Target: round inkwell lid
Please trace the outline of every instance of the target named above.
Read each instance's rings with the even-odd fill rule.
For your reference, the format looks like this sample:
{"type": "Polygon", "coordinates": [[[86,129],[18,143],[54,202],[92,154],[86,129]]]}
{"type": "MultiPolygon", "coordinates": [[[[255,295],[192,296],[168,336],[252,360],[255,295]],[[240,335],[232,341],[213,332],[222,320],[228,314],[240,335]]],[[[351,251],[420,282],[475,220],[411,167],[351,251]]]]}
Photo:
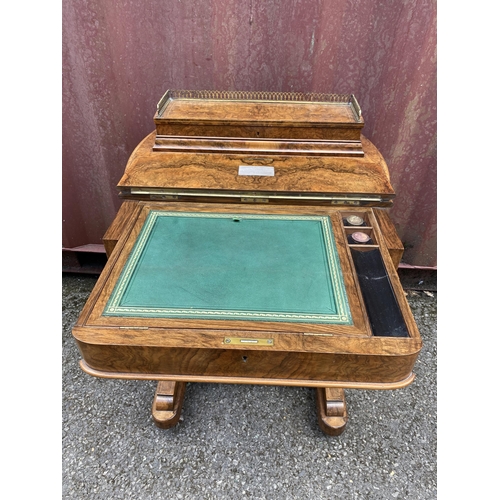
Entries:
{"type": "Polygon", "coordinates": [[[358,243],[367,243],[370,239],[369,235],[365,234],[367,233],[359,232],[355,232],[351,234],[353,240],[358,243]]]}
{"type": "Polygon", "coordinates": [[[363,218],[356,215],[352,215],[346,218],[346,219],[349,224],[354,226],[358,226],[362,225],[364,221],[363,218]]]}

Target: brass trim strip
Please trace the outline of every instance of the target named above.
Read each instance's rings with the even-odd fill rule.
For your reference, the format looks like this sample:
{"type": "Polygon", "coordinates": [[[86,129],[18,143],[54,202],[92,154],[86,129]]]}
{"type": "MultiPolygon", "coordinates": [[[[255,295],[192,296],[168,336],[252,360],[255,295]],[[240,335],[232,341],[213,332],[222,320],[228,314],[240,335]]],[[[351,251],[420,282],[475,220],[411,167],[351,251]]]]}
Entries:
{"type": "Polygon", "coordinates": [[[318,102],[333,105],[349,105],[353,108],[356,120],[359,122],[361,118],[361,110],[353,94],[304,93],[296,92],[278,92],[256,91],[228,91],[206,90],[183,90],[169,89],[164,94],[157,104],[157,112],[156,117],[161,117],[167,105],[169,100],[178,99],[192,100],[201,99],[227,101],[248,101],[271,102],[301,102],[305,103],[318,102]]]}
{"type": "Polygon", "coordinates": [[[357,121],[360,121],[362,116],[362,114],[361,109],[357,100],[353,94],[351,94],[350,99],[350,103],[351,103],[356,115],[357,121]]]}
{"type": "Polygon", "coordinates": [[[233,191],[229,192],[223,191],[205,191],[201,190],[195,191],[167,190],[158,189],[156,190],[137,188],[131,188],[129,192],[133,195],[168,196],[176,197],[181,196],[192,197],[196,197],[200,196],[204,197],[251,198],[291,200],[303,200],[326,201],[336,202],[341,201],[380,202],[389,200],[389,198],[385,199],[380,196],[335,196],[327,195],[323,196],[305,195],[290,195],[292,194],[281,195],[270,193],[255,193],[239,191],[233,191]]]}
{"type": "Polygon", "coordinates": [[[157,116],[161,116],[167,104],[170,99],[170,90],[167,90],[163,96],[161,98],[157,104],[157,116]]]}
{"type": "Polygon", "coordinates": [[[285,102],[320,102],[340,104],[349,104],[353,94],[306,93],[296,92],[279,92],[257,91],[231,91],[209,90],[181,90],[169,89],[163,96],[161,101],[168,99],[202,99],[232,101],[262,101],[285,102]]]}

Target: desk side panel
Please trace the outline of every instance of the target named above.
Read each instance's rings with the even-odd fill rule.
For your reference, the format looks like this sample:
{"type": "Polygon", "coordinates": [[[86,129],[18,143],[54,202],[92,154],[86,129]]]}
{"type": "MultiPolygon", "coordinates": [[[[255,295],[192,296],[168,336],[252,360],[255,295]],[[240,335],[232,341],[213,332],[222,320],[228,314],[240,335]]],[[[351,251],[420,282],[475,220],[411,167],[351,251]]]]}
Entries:
{"type": "Polygon", "coordinates": [[[120,237],[124,232],[129,224],[135,220],[141,208],[137,201],[125,200],[122,203],[118,212],[110,226],[103,237],[103,242],[107,257],[109,258],[115,247],[120,237]]]}
{"type": "Polygon", "coordinates": [[[401,261],[404,251],[404,247],[396,231],[395,227],[386,210],[378,208],[374,208],[373,210],[382,235],[386,244],[395,268],[397,269],[401,261]]]}

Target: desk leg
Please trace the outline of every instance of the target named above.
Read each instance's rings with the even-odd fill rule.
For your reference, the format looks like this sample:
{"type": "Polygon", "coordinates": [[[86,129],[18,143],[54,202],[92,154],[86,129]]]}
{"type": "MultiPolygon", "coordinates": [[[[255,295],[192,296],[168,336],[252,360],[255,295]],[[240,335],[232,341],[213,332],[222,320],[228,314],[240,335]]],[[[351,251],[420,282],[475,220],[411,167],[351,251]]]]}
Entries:
{"type": "Polygon", "coordinates": [[[152,407],[152,414],[154,422],[159,428],[166,429],[174,426],[178,423],[181,413],[186,384],[185,382],[165,381],[160,381],[158,383],[152,407]]]}
{"type": "Polygon", "coordinates": [[[316,388],[316,399],[319,425],[322,431],[328,435],[339,436],[344,430],[348,419],[344,391],[343,389],[335,388],[316,388]]]}

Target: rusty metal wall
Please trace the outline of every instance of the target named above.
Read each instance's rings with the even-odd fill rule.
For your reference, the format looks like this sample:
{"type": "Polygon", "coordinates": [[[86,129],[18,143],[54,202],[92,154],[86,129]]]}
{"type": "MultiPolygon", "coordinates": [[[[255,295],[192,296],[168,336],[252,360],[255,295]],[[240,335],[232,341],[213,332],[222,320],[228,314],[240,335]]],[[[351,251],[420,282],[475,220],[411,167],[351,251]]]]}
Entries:
{"type": "Polygon", "coordinates": [[[120,204],[115,187],[123,172],[127,159],[140,140],[154,129],[153,116],[159,99],[168,88],[354,93],[359,100],[366,123],[363,133],[376,144],[386,159],[397,196],[391,215],[406,247],[404,261],[412,266],[437,266],[436,180],[436,0],[154,0],[63,0],[63,96],[63,171],[62,186],[63,248],[100,243],[120,204]]]}

